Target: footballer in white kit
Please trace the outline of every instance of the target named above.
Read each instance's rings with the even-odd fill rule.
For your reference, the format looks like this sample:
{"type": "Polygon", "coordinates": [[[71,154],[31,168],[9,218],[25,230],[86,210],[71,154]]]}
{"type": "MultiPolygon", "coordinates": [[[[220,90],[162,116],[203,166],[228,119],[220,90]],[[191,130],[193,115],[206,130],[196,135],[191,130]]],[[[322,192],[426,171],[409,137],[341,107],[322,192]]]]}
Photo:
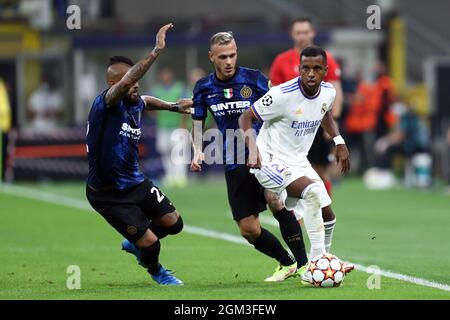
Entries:
{"type": "MultiPolygon", "coordinates": [[[[318,93],[312,97],[308,97],[302,88],[300,83],[301,79],[298,77],[279,86],[272,88],[262,99],[257,101],[251,108],[258,120],[264,123],[257,138],[256,142],[262,158],[262,168],[252,170],[263,187],[286,197],[285,187],[300,177],[305,176],[318,183],[323,185],[322,200],[322,208],[331,204],[331,200],[322,181],[307,159],[308,152],[312,145],[317,131],[326,112],[330,111],[333,104],[336,92],[332,85],[325,82],[321,83],[318,93]]],[[[295,212],[298,219],[303,211],[301,200],[295,198],[287,197],[285,201],[286,207],[291,211],[295,206],[299,206],[295,212]]]]}
{"type": "Polygon", "coordinates": [[[262,186],[267,189],[285,197],[285,204],[287,208],[302,212],[304,222],[311,244],[310,258],[325,253],[324,234],[324,228],[321,209],[330,205],[331,200],[320,177],[311,166],[307,157],[317,131],[320,125],[332,137],[336,144],[336,159],[342,166],[342,174],[350,169],[349,153],[332,117],[331,110],[335,98],[336,92],[332,85],[322,81],[327,71],[326,53],[321,47],[311,46],[301,52],[300,76],[276,87],[271,88],[268,93],[250,107],[239,119],[240,127],[245,133],[244,138],[250,150],[248,165],[262,186]],[[253,121],[261,121],[263,125],[255,142],[253,135],[248,133],[253,121]]]}

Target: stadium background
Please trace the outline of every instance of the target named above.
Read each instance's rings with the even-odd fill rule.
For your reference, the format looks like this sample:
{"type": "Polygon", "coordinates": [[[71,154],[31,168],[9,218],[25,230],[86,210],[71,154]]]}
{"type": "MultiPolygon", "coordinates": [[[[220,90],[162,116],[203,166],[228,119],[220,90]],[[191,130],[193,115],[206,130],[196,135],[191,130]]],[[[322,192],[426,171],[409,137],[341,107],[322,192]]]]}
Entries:
{"type": "MultiPolygon", "coordinates": [[[[208,73],[213,69],[207,57],[209,36],[218,31],[232,30],[239,45],[239,65],[261,69],[267,74],[275,55],[292,47],[288,32],[290,19],[300,16],[311,16],[317,28],[316,42],[330,51],[341,62],[343,83],[346,96],[341,126],[345,137],[345,117],[352,109],[352,97],[359,80],[373,85],[379,63],[385,64],[397,95],[413,108],[430,133],[428,154],[432,160],[431,164],[414,164],[412,172],[404,169],[411,165],[408,158],[396,157],[392,170],[395,183],[381,175],[363,175],[368,168],[362,162],[366,146],[356,146],[351,150],[355,167],[350,177],[336,177],[335,196],[339,220],[336,242],[343,254],[366,264],[387,264],[392,270],[403,273],[401,264],[392,264],[381,246],[373,252],[383,258],[373,260],[364,257],[364,251],[351,255],[352,227],[358,227],[369,235],[371,228],[363,220],[353,225],[355,208],[363,208],[355,194],[365,199],[372,215],[377,215],[380,226],[391,228],[391,216],[400,212],[397,223],[416,219],[411,214],[418,207],[433,211],[426,221],[433,224],[431,229],[448,231],[450,207],[448,188],[450,181],[450,93],[450,43],[448,14],[450,4],[443,0],[425,2],[417,0],[339,1],[248,0],[219,2],[206,0],[182,1],[176,0],[128,1],[82,0],[0,0],[0,95],[1,165],[0,214],[7,221],[1,234],[14,244],[19,237],[8,231],[19,225],[20,217],[30,210],[44,216],[48,213],[49,228],[56,228],[61,218],[56,215],[59,210],[37,202],[28,204],[18,196],[30,190],[45,191],[60,197],[73,196],[83,209],[83,180],[88,172],[84,142],[86,118],[93,98],[105,88],[105,66],[110,55],[127,55],[137,61],[153,47],[155,33],[162,24],[172,21],[176,26],[167,37],[167,48],[141,82],[141,93],[156,93],[161,69],[170,68],[177,82],[184,87],[180,96],[189,97],[191,93],[190,74],[199,67],[208,73]],[[53,119],[54,128],[33,129],[33,114],[30,106],[33,94],[42,86],[44,78],[50,79],[62,100],[60,109],[53,119]],[[81,30],[69,30],[66,24],[69,14],[65,11],[71,3],[81,7],[81,30]],[[372,3],[381,7],[381,30],[368,30],[366,22],[370,15],[366,10],[372,3]],[[421,174],[427,177],[424,183],[404,185],[410,176],[416,177],[421,174]],[[388,188],[385,194],[367,188],[388,188]],[[383,209],[379,207],[377,197],[385,200],[383,209]]],[[[199,215],[193,221],[201,223],[202,227],[237,234],[232,222],[225,214],[227,208],[220,166],[212,166],[199,176],[188,173],[187,180],[180,181],[164,180],[164,164],[157,149],[156,136],[160,119],[153,115],[148,117],[143,139],[142,151],[144,170],[168,191],[182,212],[196,211],[199,215]],[[211,198],[205,201],[205,209],[194,205],[188,201],[209,192],[211,198]],[[219,211],[220,218],[214,219],[205,210],[219,211]],[[212,203],[221,203],[218,210],[212,203]]],[[[16,279],[8,275],[21,263],[5,246],[1,252],[12,267],[2,266],[0,278],[10,285],[10,297],[37,297],[12,293],[16,279]]],[[[449,272],[430,274],[428,279],[450,285],[449,272]]],[[[406,238],[400,233],[399,238],[404,244],[393,251],[400,255],[408,248],[413,253],[419,249],[408,247],[406,238]]],[[[420,223],[416,221],[405,234],[422,233],[420,223]]],[[[426,238],[422,244],[449,243],[422,234],[426,238]]],[[[33,234],[37,228],[31,217],[25,233],[33,234]]],[[[98,218],[96,222],[109,237],[114,237],[98,218]]],[[[447,252],[434,249],[425,258],[438,259],[437,252],[447,252]]],[[[56,230],[48,245],[56,244],[60,235],[56,230]]],[[[428,278],[410,266],[410,275],[428,278]]],[[[24,250],[31,250],[34,242],[30,239],[24,250]]],[[[46,196],[36,193],[33,201],[46,196]]],[[[80,218],[78,233],[85,222],[80,218]]],[[[408,254],[402,261],[409,261],[412,255],[408,254]]],[[[182,118],[179,125],[188,125],[182,118]]],[[[243,260],[249,251],[242,251],[243,260]]],[[[273,223],[267,215],[266,223],[273,223]]],[[[447,253],[443,260],[450,261],[447,253]]],[[[60,297],[49,293],[49,297],[60,297]]]]}

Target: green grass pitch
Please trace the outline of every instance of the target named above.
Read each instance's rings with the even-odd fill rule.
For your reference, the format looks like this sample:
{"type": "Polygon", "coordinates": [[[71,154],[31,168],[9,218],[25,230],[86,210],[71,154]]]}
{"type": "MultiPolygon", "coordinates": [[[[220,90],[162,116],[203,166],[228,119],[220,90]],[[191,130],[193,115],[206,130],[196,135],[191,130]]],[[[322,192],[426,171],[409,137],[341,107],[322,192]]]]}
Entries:
{"type": "MultiPolygon", "coordinates": [[[[450,291],[420,285],[382,276],[380,289],[368,290],[366,283],[370,275],[361,271],[355,271],[346,278],[342,287],[331,289],[319,289],[302,285],[297,278],[274,284],[264,283],[263,279],[274,271],[276,263],[246,245],[194,234],[185,230],[182,234],[162,240],[161,263],[174,271],[186,284],[181,287],[164,287],[156,285],[142,268],[137,265],[134,257],[120,250],[121,237],[97,214],[88,210],[83,183],[32,185],[21,185],[22,193],[0,186],[0,299],[393,299],[450,299],[450,291]],[[69,265],[78,265],[81,270],[81,290],[69,290],[66,286],[69,265]],[[37,190],[37,199],[41,194],[58,195],[39,200],[30,198],[27,189],[37,190]],[[73,203],[66,198],[76,199],[73,203]]],[[[333,207],[338,218],[332,252],[342,259],[366,266],[377,265],[382,269],[443,284],[450,286],[450,197],[441,193],[399,189],[384,191],[367,191],[359,179],[345,179],[335,190],[333,207]]],[[[186,225],[239,236],[238,231],[229,213],[224,180],[193,182],[185,189],[163,189],[183,216],[186,225]]],[[[277,226],[264,225],[279,236],[277,226]]],[[[271,217],[266,211],[263,222],[271,217]]]]}

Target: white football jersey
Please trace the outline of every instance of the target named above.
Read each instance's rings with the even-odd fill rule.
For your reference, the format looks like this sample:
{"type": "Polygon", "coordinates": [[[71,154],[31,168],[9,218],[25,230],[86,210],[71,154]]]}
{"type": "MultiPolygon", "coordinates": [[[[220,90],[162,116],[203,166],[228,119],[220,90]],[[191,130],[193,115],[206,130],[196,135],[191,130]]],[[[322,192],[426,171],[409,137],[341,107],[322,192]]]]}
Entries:
{"type": "Polygon", "coordinates": [[[276,87],[272,87],[267,94],[257,101],[251,107],[257,118],[264,123],[257,138],[257,145],[263,158],[263,162],[272,161],[272,158],[278,159],[287,165],[292,166],[304,166],[309,165],[307,157],[317,131],[326,112],[330,111],[334,102],[336,92],[332,84],[326,82],[322,82],[318,93],[312,97],[306,94],[300,84],[301,79],[298,77],[276,87]]]}

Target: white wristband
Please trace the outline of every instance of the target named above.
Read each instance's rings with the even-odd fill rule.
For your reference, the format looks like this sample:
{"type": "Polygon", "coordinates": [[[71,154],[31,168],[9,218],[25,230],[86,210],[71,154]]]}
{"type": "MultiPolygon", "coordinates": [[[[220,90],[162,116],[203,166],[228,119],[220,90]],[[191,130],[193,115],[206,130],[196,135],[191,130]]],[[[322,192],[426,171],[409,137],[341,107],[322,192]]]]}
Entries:
{"type": "Polygon", "coordinates": [[[345,146],[345,142],[341,135],[334,137],[333,140],[335,144],[336,145],[340,145],[344,144],[345,146]]]}

